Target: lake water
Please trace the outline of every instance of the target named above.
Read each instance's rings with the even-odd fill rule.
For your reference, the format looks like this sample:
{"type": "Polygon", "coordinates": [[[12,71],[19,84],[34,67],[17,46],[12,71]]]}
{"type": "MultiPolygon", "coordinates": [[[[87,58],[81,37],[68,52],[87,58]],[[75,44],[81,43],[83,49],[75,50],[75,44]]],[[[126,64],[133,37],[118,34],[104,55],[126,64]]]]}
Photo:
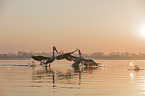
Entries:
{"type": "Polygon", "coordinates": [[[52,63],[51,68],[38,67],[16,66],[3,66],[4,64],[7,65],[23,65],[28,63],[30,61],[26,60],[0,60],[0,96],[145,96],[145,70],[133,71],[135,70],[127,70],[133,67],[129,67],[129,63],[133,61],[134,62],[141,68],[145,69],[145,60],[96,60],[94,61],[99,62],[106,66],[105,67],[95,68],[75,69],[71,67],[72,62],[69,62],[65,60],[60,61],[56,61],[52,63]]]}

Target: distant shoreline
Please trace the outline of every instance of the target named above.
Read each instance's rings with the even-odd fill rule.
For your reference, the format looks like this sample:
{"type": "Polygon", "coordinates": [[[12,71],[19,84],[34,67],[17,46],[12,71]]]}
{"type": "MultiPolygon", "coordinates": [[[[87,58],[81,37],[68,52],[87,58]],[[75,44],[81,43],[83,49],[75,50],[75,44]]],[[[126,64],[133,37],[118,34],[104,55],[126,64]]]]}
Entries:
{"type": "MultiPolygon", "coordinates": [[[[32,58],[8,58],[10,59],[6,58],[0,58],[0,60],[30,60],[32,58]]],[[[92,58],[90,59],[99,60],[145,60],[145,59],[102,59],[92,58]]],[[[65,60],[65,59],[64,58],[64,60],[65,60]]]]}
{"type": "MultiPolygon", "coordinates": [[[[83,53],[85,54],[82,54],[84,58],[99,60],[145,60],[145,53],[137,53],[139,54],[134,53],[124,52],[125,53],[116,52],[112,52],[108,54],[106,54],[102,52],[95,52],[90,54],[83,53]]],[[[30,60],[31,58],[31,56],[36,55],[49,56],[47,57],[52,56],[52,52],[46,53],[45,52],[39,53],[35,53],[31,51],[32,52],[19,51],[16,53],[12,53],[10,52],[6,54],[0,54],[0,60],[30,60]]],[[[74,56],[78,56],[78,54],[73,54],[74,56]]],[[[58,54],[62,54],[64,53],[63,51],[60,53],[58,54]]],[[[56,54],[54,55],[59,55],[57,54],[56,54]]]]}

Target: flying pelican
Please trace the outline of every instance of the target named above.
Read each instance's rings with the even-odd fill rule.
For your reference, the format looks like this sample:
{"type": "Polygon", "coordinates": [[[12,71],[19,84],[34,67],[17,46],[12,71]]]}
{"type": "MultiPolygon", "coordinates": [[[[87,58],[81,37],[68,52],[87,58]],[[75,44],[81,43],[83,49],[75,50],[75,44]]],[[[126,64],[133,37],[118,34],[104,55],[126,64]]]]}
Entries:
{"type": "Polygon", "coordinates": [[[81,62],[84,58],[83,58],[81,53],[79,49],[78,51],[79,53],[79,57],[77,57],[70,55],[72,60],[75,62],[72,64],[72,67],[78,67],[81,62]]]}
{"type": "MultiPolygon", "coordinates": [[[[97,63],[91,59],[83,59],[81,63],[85,66],[88,67],[101,67],[101,65],[98,65],[101,63],[97,63]]],[[[103,68],[103,65],[102,66],[103,68]]]]}
{"type": "MultiPolygon", "coordinates": [[[[95,62],[91,59],[84,59],[82,55],[80,50],[78,48],[79,56],[77,57],[70,54],[65,54],[65,56],[60,56],[63,57],[63,58],[58,58],[59,56],[55,58],[59,60],[62,59],[66,58],[64,59],[66,59],[70,61],[74,61],[74,64],[73,62],[72,67],[79,67],[80,62],[81,63],[87,67],[91,66],[95,66],[98,67],[98,63],[95,62]]],[[[75,51],[76,51],[76,50],[75,49],[75,51]]]]}
{"type": "Polygon", "coordinates": [[[61,54],[56,56],[55,58],[58,60],[64,59],[66,59],[64,58],[69,59],[68,56],[72,54],[78,50],[77,48],[75,51],[66,53],[61,54]]]}
{"type": "Polygon", "coordinates": [[[55,59],[54,51],[56,51],[58,54],[58,52],[55,46],[53,46],[53,53],[52,57],[38,56],[34,56],[30,57],[33,58],[35,60],[40,61],[40,64],[45,64],[47,68],[47,64],[49,64],[49,68],[51,64],[55,59]]]}

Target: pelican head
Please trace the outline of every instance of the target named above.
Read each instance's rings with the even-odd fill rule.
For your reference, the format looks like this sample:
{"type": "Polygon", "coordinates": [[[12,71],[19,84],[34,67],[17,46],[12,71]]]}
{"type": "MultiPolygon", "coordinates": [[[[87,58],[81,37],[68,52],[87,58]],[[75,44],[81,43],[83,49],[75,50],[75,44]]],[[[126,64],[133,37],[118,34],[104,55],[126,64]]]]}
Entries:
{"type": "Polygon", "coordinates": [[[58,54],[58,52],[55,46],[53,46],[53,50],[55,50],[58,54]]]}

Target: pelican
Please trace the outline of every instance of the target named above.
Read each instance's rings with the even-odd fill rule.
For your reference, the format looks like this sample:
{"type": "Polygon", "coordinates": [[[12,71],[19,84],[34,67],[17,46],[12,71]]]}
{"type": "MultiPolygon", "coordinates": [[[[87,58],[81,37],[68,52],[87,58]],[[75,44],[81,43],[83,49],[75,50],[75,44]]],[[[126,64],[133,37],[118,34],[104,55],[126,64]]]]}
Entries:
{"type": "Polygon", "coordinates": [[[53,46],[53,53],[52,57],[38,56],[34,56],[30,57],[33,58],[35,60],[40,61],[41,66],[43,64],[47,65],[46,66],[46,68],[48,63],[50,68],[51,63],[55,60],[54,50],[55,51],[58,53],[58,52],[55,46],[53,46]]]}
{"type": "Polygon", "coordinates": [[[78,50],[79,54],[79,57],[77,57],[70,55],[72,60],[74,61],[74,64],[73,62],[72,67],[78,67],[81,62],[84,58],[83,58],[80,50],[78,50]]]}
{"type": "Polygon", "coordinates": [[[134,70],[141,70],[137,65],[136,63],[132,62],[128,63],[132,66],[134,70]]]}
{"type": "Polygon", "coordinates": [[[72,54],[78,50],[77,48],[75,51],[66,53],[61,54],[56,56],[55,58],[58,60],[65,59],[65,58],[68,59],[70,58],[68,56],[72,54]]]}
{"type": "Polygon", "coordinates": [[[63,54],[56,56],[56,58],[57,60],[66,59],[70,61],[74,60],[73,61],[75,62],[71,65],[74,67],[78,67],[78,66],[80,63],[83,57],[82,58],[80,50],[76,49],[75,51],[68,53],[63,54]],[[73,56],[70,54],[73,53],[78,50],[79,52],[79,57],[73,56]]]}
{"type": "MultiPolygon", "coordinates": [[[[91,59],[84,59],[82,55],[80,50],[78,49],[79,56],[77,57],[70,54],[66,54],[59,57],[59,56],[55,58],[59,60],[61,59],[64,59],[64,58],[68,60],[70,61],[74,61],[74,64],[73,62],[72,67],[79,67],[79,65],[80,63],[86,66],[86,67],[93,66],[94,66],[98,67],[98,63],[95,62],[91,59]],[[88,66],[88,65],[89,65],[90,66],[88,66]],[[62,58],[62,57],[63,57],[63,58],[62,58]]],[[[76,50],[75,49],[75,51],[76,51],[76,50]]]]}
{"type": "MultiPolygon", "coordinates": [[[[99,66],[100,63],[97,63],[91,59],[83,59],[81,63],[85,66],[88,67],[100,67],[100,64],[99,66]]],[[[103,66],[103,65],[102,64],[102,66],[103,66]]]]}

